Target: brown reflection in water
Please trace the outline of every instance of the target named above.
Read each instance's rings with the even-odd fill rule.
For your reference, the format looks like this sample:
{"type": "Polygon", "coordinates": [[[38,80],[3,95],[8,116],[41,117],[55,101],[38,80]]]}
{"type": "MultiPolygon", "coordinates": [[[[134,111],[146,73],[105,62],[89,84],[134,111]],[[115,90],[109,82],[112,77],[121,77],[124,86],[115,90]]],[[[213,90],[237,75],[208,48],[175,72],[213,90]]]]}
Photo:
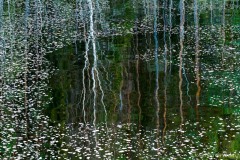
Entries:
{"type": "Polygon", "coordinates": [[[180,107],[180,118],[181,116],[180,130],[182,130],[183,120],[184,120],[183,117],[183,110],[182,106],[183,107],[182,86],[182,80],[183,82],[182,73],[183,60],[182,57],[183,51],[184,45],[183,47],[184,39],[184,31],[185,15],[185,11],[184,0],[181,0],[180,3],[180,44],[179,61],[179,91],[180,107]]]}
{"type": "Polygon", "coordinates": [[[166,117],[167,113],[167,81],[166,83],[167,79],[166,81],[167,77],[167,72],[165,72],[164,81],[164,108],[163,115],[163,119],[164,123],[163,121],[164,125],[163,130],[162,141],[164,145],[165,143],[165,137],[167,125],[167,121],[166,117]]]}
{"type": "Polygon", "coordinates": [[[200,104],[200,94],[201,90],[200,81],[201,81],[200,76],[200,64],[199,53],[200,55],[199,46],[199,24],[198,7],[198,1],[196,0],[194,0],[194,13],[195,29],[195,64],[196,80],[197,89],[196,96],[196,107],[197,121],[199,118],[198,107],[200,104]]]}
{"type": "MultiPolygon", "coordinates": [[[[140,88],[139,79],[139,58],[138,59],[137,57],[136,64],[136,73],[137,77],[136,75],[137,90],[138,95],[137,98],[138,96],[137,100],[137,104],[139,112],[139,118],[138,116],[139,120],[138,122],[139,124],[139,130],[141,127],[141,114],[142,112],[140,104],[141,96],[140,88]]],[[[138,56],[139,57],[138,46],[138,34],[136,37],[136,53],[138,56]]]]}
{"type": "MultiPolygon", "coordinates": [[[[126,69],[127,79],[127,94],[126,92],[127,96],[127,107],[128,109],[127,114],[128,112],[127,121],[129,125],[131,121],[131,111],[132,107],[131,106],[130,95],[132,91],[132,86],[133,88],[132,84],[133,86],[132,82],[132,78],[131,73],[129,73],[126,69]]],[[[128,68],[130,68],[130,64],[128,59],[128,68]]]]}
{"type": "MultiPolygon", "coordinates": [[[[141,130],[142,126],[141,128],[141,118],[142,110],[140,105],[141,95],[140,87],[139,78],[139,58],[138,43],[139,43],[138,40],[138,35],[136,35],[136,47],[135,49],[137,57],[135,58],[137,58],[136,61],[136,76],[137,92],[137,102],[138,112],[139,110],[138,115],[138,130],[141,130]]],[[[140,151],[142,146],[141,139],[141,132],[140,132],[137,137],[138,139],[139,146],[138,150],[140,151]]]]}
{"type": "Polygon", "coordinates": [[[131,73],[131,64],[130,60],[127,60],[126,64],[123,64],[123,68],[122,77],[123,79],[120,88],[121,89],[119,97],[120,97],[120,109],[119,107],[120,113],[120,117],[122,122],[125,122],[130,123],[131,121],[131,112],[132,108],[131,103],[131,94],[133,90],[133,73],[131,73]],[[126,113],[126,115],[122,114],[125,113],[126,113]]]}
{"type": "Polygon", "coordinates": [[[167,67],[168,63],[167,56],[168,49],[166,41],[166,32],[167,22],[166,22],[167,20],[165,11],[167,10],[167,2],[164,0],[164,10],[163,14],[164,20],[164,100],[163,117],[163,123],[164,127],[163,125],[162,140],[163,144],[165,144],[165,136],[167,124],[166,120],[167,106],[167,75],[168,65],[167,67]]]}
{"type": "Polygon", "coordinates": [[[153,33],[154,39],[154,49],[155,67],[155,75],[156,73],[155,81],[155,85],[154,96],[156,111],[156,141],[157,149],[161,148],[160,147],[159,138],[158,138],[160,134],[160,123],[159,114],[160,110],[159,97],[158,93],[159,91],[159,69],[158,52],[158,32],[157,32],[158,12],[157,2],[158,1],[154,0],[154,12],[153,10],[154,16],[154,35],[153,33]]]}

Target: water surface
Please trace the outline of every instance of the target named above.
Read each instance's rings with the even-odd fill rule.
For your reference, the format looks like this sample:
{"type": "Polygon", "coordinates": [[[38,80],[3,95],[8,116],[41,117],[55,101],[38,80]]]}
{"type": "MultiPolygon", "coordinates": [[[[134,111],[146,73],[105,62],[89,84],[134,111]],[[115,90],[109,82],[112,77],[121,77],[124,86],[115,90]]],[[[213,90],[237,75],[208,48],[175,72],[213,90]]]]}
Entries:
{"type": "Polygon", "coordinates": [[[112,1],[92,0],[71,2],[65,1],[27,1],[23,3],[12,1],[1,3],[0,18],[1,88],[0,92],[1,116],[0,130],[1,158],[38,159],[236,159],[240,158],[240,97],[240,67],[240,33],[239,4],[238,0],[205,1],[201,0],[187,1],[181,0],[177,1],[167,0],[158,1],[134,0],[112,1]]]}

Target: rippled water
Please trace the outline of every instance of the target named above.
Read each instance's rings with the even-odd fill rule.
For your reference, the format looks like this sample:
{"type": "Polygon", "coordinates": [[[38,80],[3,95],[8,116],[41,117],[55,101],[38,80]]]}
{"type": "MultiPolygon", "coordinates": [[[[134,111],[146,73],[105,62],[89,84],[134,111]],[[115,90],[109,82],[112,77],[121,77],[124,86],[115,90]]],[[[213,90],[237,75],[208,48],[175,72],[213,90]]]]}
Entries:
{"type": "Polygon", "coordinates": [[[0,1],[0,107],[0,155],[1,159],[240,159],[240,153],[240,54],[240,17],[238,0],[177,0],[111,0],[41,1],[0,1]]]}

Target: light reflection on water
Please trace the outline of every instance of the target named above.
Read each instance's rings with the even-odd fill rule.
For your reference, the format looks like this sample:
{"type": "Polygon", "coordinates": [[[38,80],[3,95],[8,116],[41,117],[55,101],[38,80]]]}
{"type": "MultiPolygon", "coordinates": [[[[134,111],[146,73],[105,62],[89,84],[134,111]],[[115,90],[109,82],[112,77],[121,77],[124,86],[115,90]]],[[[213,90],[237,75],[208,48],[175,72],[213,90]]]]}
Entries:
{"type": "Polygon", "coordinates": [[[208,2],[194,0],[193,6],[182,0],[178,3],[171,1],[139,1],[129,0],[124,3],[98,0],[94,1],[87,1],[77,0],[74,4],[63,2],[52,1],[46,4],[40,1],[27,1],[22,4],[24,14],[20,16],[21,10],[16,9],[15,2],[8,2],[4,10],[0,8],[1,17],[0,21],[1,83],[1,132],[0,136],[1,152],[1,158],[42,159],[170,159],[191,159],[239,158],[240,125],[239,98],[240,87],[239,80],[239,20],[231,15],[239,15],[238,8],[234,9],[239,4],[224,0],[222,9],[215,9],[221,2],[212,0],[208,2]],[[135,7],[130,7],[137,2],[135,7]]]}

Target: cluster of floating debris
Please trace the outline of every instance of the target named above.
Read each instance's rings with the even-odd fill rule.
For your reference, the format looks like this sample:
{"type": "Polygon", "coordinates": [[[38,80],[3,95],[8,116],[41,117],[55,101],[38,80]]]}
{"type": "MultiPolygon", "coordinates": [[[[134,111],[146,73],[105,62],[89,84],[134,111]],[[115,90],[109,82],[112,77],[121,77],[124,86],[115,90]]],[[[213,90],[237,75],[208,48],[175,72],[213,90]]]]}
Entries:
{"type": "MultiPolygon", "coordinates": [[[[49,141],[53,148],[57,149],[57,153],[51,150],[47,150],[47,155],[52,158],[61,159],[132,159],[136,158],[145,159],[155,159],[159,158],[162,159],[174,159],[179,158],[183,159],[190,158],[198,158],[202,159],[206,158],[211,159],[218,158],[224,156],[219,154],[219,150],[224,150],[228,145],[230,140],[236,136],[239,136],[239,132],[240,126],[223,126],[224,120],[220,118],[210,117],[210,121],[204,120],[201,122],[197,122],[193,123],[187,120],[182,124],[182,128],[176,127],[163,133],[162,131],[156,129],[150,130],[139,128],[137,124],[113,124],[108,127],[104,124],[99,124],[95,126],[81,124],[70,124],[64,127],[66,131],[60,132],[61,125],[58,130],[52,131],[54,133],[49,141]],[[217,121],[218,125],[212,123],[217,121]]],[[[237,152],[234,152],[235,155],[237,159],[237,152]]],[[[224,154],[229,154],[229,151],[224,154]]]]}

